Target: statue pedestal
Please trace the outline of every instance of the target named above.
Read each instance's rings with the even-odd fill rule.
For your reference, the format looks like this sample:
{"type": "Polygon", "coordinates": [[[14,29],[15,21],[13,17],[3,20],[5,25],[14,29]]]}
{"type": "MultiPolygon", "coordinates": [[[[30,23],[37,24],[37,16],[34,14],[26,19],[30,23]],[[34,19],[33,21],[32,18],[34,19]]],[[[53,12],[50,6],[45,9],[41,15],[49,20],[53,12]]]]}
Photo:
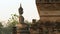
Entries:
{"type": "Polygon", "coordinates": [[[21,24],[17,24],[16,26],[17,30],[17,34],[29,34],[29,26],[25,23],[21,24]]]}

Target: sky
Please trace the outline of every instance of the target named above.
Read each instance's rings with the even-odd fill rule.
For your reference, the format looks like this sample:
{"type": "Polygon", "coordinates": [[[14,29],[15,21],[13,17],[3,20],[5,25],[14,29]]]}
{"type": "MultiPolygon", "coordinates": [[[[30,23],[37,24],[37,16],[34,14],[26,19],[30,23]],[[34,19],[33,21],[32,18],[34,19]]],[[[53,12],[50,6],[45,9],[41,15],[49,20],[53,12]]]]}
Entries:
{"type": "Polygon", "coordinates": [[[19,15],[18,10],[19,6],[20,8],[20,2],[23,8],[23,12],[24,11],[23,15],[25,19],[25,20],[32,21],[32,19],[36,19],[39,20],[39,17],[37,9],[35,2],[35,0],[0,0],[0,21],[7,21],[10,17],[11,19],[11,14],[15,14],[19,15]]]}

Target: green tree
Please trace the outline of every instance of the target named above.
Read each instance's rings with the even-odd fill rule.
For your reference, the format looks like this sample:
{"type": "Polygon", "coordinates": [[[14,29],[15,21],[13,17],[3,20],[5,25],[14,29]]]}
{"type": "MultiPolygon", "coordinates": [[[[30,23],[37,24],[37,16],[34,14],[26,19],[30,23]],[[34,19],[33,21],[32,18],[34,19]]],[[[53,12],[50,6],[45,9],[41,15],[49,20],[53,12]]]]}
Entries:
{"type": "Polygon", "coordinates": [[[1,21],[0,24],[0,28],[4,27],[3,26],[1,21]]]}
{"type": "Polygon", "coordinates": [[[3,28],[3,34],[12,34],[12,29],[17,23],[18,25],[18,20],[19,16],[15,14],[11,14],[11,19],[10,17],[7,23],[6,27],[3,28]]]}
{"type": "Polygon", "coordinates": [[[19,16],[15,14],[11,14],[12,18],[9,19],[7,25],[8,23],[8,27],[14,27],[17,23],[18,25],[18,18],[19,16]]]}
{"type": "Polygon", "coordinates": [[[0,34],[2,34],[2,29],[3,27],[2,22],[0,22],[0,34]]]}

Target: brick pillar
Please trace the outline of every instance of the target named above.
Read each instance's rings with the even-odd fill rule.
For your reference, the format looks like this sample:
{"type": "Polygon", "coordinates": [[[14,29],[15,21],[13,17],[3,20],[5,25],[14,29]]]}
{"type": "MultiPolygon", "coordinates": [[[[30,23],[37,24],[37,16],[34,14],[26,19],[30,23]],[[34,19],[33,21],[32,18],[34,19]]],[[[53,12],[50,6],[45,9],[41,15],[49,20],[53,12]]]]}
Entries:
{"type": "Polygon", "coordinates": [[[12,34],[17,34],[17,28],[15,27],[13,27],[13,31],[12,34]]]}

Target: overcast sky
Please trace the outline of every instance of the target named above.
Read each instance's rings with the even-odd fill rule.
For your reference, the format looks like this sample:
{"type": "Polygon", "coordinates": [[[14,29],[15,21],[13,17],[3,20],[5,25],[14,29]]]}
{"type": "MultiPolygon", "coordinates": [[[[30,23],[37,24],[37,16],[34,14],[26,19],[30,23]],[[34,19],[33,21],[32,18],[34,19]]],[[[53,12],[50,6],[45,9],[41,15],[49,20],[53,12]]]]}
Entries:
{"type": "Polygon", "coordinates": [[[20,7],[20,3],[21,3],[24,10],[24,14],[23,15],[25,19],[25,20],[32,21],[32,19],[37,19],[38,21],[39,17],[36,6],[35,1],[36,0],[0,0],[0,21],[4,21],[8,20],[11,16],[11,14],[15,14],[15,12],[18,16],[18,8],[20,7]]]}

